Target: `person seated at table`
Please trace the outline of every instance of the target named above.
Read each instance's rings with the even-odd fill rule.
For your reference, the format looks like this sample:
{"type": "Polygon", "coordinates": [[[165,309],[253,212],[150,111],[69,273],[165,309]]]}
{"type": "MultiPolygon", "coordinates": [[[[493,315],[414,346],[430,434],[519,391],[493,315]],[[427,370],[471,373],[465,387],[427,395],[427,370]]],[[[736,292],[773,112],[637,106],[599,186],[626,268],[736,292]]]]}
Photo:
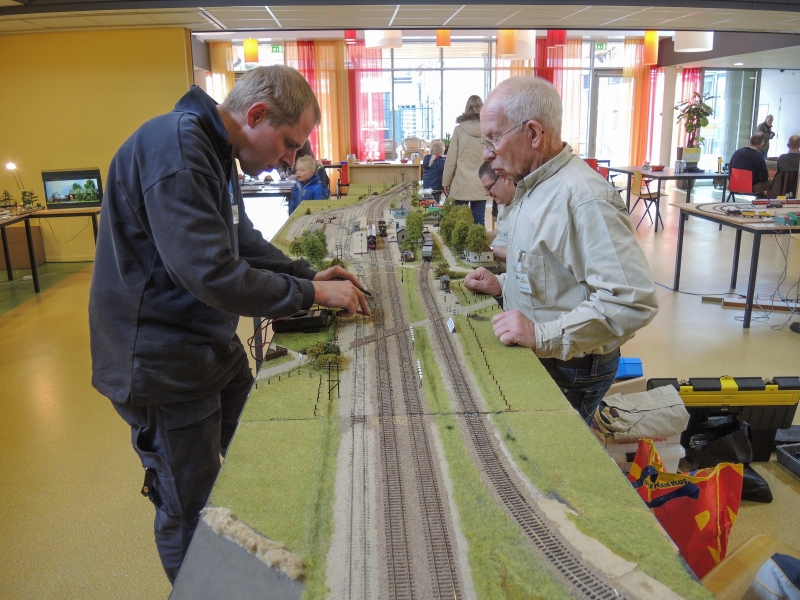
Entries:
{"type": "Polygon", "coordinates": [[[444,153],[444,142],[437,140],[431,143],[431,154],[425,155],[422,160],[423,176],[423,184],[424,188],[432,190],[432,196],[438,204],[443,190],[442,180],[445,162],[444,153]]]}
{"type": "Polygon", "coordinates": [[[771,189],[772,184],[772,180],[769,176],[765,160],[760,150],[766,142],[766,137],[762,132],[757,132],[751,136],[748,146],[743,147],[735,151],[730,161],[730,167],[749,171],[752,173],[752,190],[754,194],[760,194],[771,189]]]}
{"type": "Polygon", "coordinates": [[[777,163],[777,172],[793,171],[796,172],[800,169],[800,135],[791,135],[788,141],[787,145],[789,152],[779,156],[777,163]]]}
{"type": "Polygon", "coordinates": [[[300,203],[305,200],[313,200],[328,199],[330,196],[330,190],[320,182],[317,172],[317,164],[313,157],[308,156],[304,156],[296,160],[295,167],[295,172],[296,180],[289,203],[289,214],[291,215],[300,203]]]}

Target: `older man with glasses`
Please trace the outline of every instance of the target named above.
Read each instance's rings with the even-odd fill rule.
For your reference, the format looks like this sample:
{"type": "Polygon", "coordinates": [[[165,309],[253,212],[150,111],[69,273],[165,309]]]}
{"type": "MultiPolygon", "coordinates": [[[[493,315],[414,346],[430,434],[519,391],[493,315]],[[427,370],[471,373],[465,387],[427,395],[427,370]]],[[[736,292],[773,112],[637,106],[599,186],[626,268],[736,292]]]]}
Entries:
{"type": "Polygon", "coordinates": [[[484,157],[498,176],[515,182],[516,190],[508,218],[508,273],[497,276],[480,267],[465,278],[466,287],[501,298],[506,311],[493,318],[494,332],[503,344],[530,347],[575,409],[588,423],[616,375],[621,345],[652,320],[657,311],[656,289],[645,256],[635,239],[627,210],[614,188],[561,141],[562,103],[554,87],[544,80],[530,77],[513,77],[501,83],[488,98],[480,114],[484,157]]]}

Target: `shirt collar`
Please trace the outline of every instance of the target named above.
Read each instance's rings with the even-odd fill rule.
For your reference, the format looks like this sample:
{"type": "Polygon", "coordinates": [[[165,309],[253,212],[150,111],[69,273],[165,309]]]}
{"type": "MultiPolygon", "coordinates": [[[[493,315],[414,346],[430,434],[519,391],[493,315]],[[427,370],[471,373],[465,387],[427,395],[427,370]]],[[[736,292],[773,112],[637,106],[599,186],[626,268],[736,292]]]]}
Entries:
{"type": "Polygon", "coordinates": [[[572,148],[567,144],[563,142],[563,148],[556,156],[539,167],[516,184],[516,188],[515,201],[528,193],[532,190],[540,183],[548,179],[556,173],[570,161],[573,155],[572,148]]]}

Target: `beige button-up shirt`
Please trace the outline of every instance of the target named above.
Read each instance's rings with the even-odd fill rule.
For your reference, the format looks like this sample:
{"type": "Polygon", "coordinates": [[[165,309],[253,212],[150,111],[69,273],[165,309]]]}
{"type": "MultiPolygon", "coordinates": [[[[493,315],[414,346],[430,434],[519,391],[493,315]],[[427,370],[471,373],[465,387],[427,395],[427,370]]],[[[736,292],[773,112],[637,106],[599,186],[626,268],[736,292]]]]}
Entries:
{"type": "Polygon", "coordinates": [[[657,299],[653,279],[646,259],[634,236],[630,219],[623,203],[614,188],[580,158],[565,143],[564,150],[519,182],[508,220],[507,273],[500,275],[505,310],[518,309],[535,324],[536,356],[564,360],[589,354],[607,354],[632,338],[636,331],[651,321],[657,312],[657,299]]]}

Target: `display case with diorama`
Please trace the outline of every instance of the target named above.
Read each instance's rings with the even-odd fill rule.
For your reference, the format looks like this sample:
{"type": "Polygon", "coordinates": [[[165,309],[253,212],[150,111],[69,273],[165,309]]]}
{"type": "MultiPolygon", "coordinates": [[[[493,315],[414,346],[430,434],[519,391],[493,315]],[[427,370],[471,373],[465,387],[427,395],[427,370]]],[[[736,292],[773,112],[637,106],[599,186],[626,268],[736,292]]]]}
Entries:
{"type": "Polygon", "coordinates": [[[103,195],[103,191],[100,170],[95,168],[78,169],[51,171],[43,171],[42,176],[45,192],[46,204],[47,208],[71,208],[100,207],[103,195]]]}

